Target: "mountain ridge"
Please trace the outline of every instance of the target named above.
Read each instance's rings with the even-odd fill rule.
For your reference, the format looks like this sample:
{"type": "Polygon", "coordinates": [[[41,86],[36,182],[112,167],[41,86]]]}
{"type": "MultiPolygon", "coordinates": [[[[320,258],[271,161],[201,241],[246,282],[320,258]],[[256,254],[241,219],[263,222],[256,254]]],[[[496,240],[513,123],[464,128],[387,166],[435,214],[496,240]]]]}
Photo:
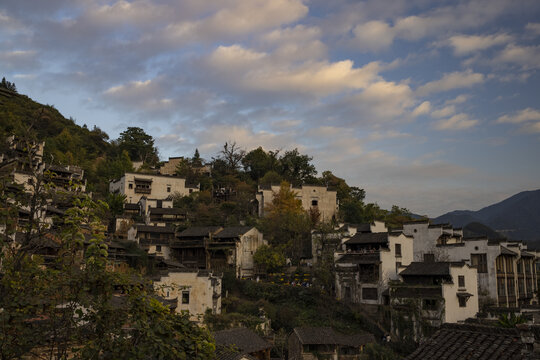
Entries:
{"type": "Polygon", "coordinates": [[[448,222],[457,227],[464,227],[471,223],[479,223],[487,226],[491,228],[501,235],[512,240],[522,240],[532,242],[540,243],[540,189],[532,190],[523,191],[512,196],[497,203],[489,205],[477,211],[467,210],[457,210],[449,212],[432,220],[438,223],[448,222]]]}

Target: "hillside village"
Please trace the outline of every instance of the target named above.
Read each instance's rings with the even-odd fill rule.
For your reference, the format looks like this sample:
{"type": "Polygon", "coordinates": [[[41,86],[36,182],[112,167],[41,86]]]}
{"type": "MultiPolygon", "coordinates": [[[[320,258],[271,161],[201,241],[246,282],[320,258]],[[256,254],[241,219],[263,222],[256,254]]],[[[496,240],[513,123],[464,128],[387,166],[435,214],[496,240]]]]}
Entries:
{"type": "MultiPolygon", "coordinates": [[[[539,293],[540,253],[521,241],[464,236],[463,229],[417,217],[397,206],[388,211],[364,202],[364,191],[325,171],[319,178],[310,157],[295,150],[269,152],[259,148],[248,152],[227,141],[219,157],[205,162],[196,150],[193,157],[173,157],[160,162],[152,139],[139,128],[128,128],[114,145],[121,150],[100,156],[102,165],[76,161],[79,155],[62,150],[61,141],[3,126],[0,160],[1,233],[0,282],[0,358],[121,358],[159,358],[158,353],[181,359],[399,359],[445,358],[460,350],[460,358],[536,358],[540,353],[540,316],[539,293]]],[[[20,95],[3,89],[3,103],[20,95]]]]}

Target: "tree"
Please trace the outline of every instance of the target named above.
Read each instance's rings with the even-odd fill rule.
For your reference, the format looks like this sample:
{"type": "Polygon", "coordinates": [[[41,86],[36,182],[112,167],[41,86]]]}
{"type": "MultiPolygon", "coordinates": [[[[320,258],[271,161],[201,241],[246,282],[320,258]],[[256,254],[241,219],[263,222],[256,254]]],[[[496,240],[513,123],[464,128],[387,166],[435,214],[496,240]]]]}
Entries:
{"type": "Polygon", "coordinates": [[[242,160],[242,164],[244,167],[244,169],[250,176],[254,181],[258,181],[260,179],[266,174],[271,171],[277,170],[279,165],[277,157],[279,150],[266,152],[262,147],[258,147],[258,148],[251,151],[244,156],[242,160]]]}
{"type": "Polygon", "coordinates": [[[263,245],[258,248],[253,257],[253,260],[256,265],[262,268],[265,272],[270,273],[276,272],[281,270],[286,264],[286,260],[282,252],[276,247],[272,247],[267,245],[263,245]]]}
{"type": "Polygon", "coordinates": [[[14,92],[17,92],[17,90],[14,82],[13,84],[12,82],[6,81],[5,77],[3,77],[1,82],[0,83],[0,87],[1,87],[14,92]]]}
{"type": "Polygon", "coordinates": [[[295,186],[299,186],[307,182],[314,181],[317,173],[315,166],[311,163],[312,157],[305,155],[301,155],[297,149],[290,151],[286,151],[284,155],[280,159],[281,174],[284,178],[295,186]]]}
{"type": "Polygon", "coordinates": [[[230,143],[226,142],[223,147],[220,153],[220,157],[225,163],[225,165],[229,173],[233,173],[237,171],[245,155],[245,150],[241,149],[235,142],[230,143]]]}
{"type": "Polygon", "coordinates": [[[265,216],[261,221],[263,232],[268,239],[270,244],[275,247],[282,246],[286,254],[296,262],[306,253],[311,240],[310,234],[311,226],[311,220],[308,213],[303,209],[301,201],[297,199],[294,191],[290,189],[290,184],[286,182],[282,182],[279,191],[274,194],[272,201],[265,209],[265,216]]]}
{"type": "Polygon", "coordinates": [[[134,161],[141,161],[145,164],[151,165],[155,165],[159,160],[157,148],[154,145],[154,139],[141,128],[137,127],[128,127],[125,131],[121,133],[117,141],[119,149],[122,151],[124,150],[128,152],[130,158],[134,161]]]}

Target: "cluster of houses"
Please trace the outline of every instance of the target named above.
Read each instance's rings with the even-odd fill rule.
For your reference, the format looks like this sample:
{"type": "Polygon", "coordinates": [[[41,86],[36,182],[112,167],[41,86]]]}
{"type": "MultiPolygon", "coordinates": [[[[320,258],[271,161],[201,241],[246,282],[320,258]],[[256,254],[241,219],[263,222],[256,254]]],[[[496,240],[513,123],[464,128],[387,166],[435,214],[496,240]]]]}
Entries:
{"type": "MultiPolygon", "coordinates": [[[[406,222],[402,228],[389,230],[384,223],[376,221],[368,224],[342,224],[329,233],[312,232],[311,252],[303,260],[309,267],[328,254],[334,261],[336,297],[342,301],[373,308],[388,307],[392,313],[392,332],[401,337],[404,331],[400,321],[412,323],[412,335],[415,340],[423,339],[426,326],[437,328],[442,335],[449,331],[445,324],[457,324],[478,316],[482,311],[487,318],[502,311],[524,315],[538,322],[538,260],[540,253],[528,249],[526,244],[518,241],[494,240],[483,237],[465,238],[462,229],[456,229],[448,224],[433,224],[428,219],[406,222]]],[[[154,174],[128,172],[108,185],[110,192],[125,195],[124,213],[115,219],[114,233],[117,239],[133,242],[155,259],[156,270],[152,276],[153,284],[164,302],[177,312],[188,311],[193,321],[200,321],[206,312],[217,314],[221,312],[222,272],[232,270],[238,279],[253,279],[258,275],[253,256],[259,247],[266,244],[262,233],[254,226],[217,226],[178,228],[187,219],[180,209],[173,207],[173,196],[186,196],[200,190],[198,185],[187,184],[186,180],[173,174],[181,158],[171,158],[154,174]]],[[[0,174],[7,175],[28,194],[32,194],[38,181],[44,181],[74,196],[85,193],[86,187],[83,170],[73,166],[52,166],[43,161],[43,143],[25,144],[10,137],[9,147],[0,157],[0,174]]],[[[331,359],[359,359],[364,345],[375,341],[370,334],[343,335],[330,328],[295,328],[288,341],[289,359],[313,359],[314,354],[324,354],[331,359]]],[[[270,345],[245,329],[234,329],[214,334],[218,344],[218,359],[270,359],[270,345]],[[227,345],[238,345],[241,351],[231,352],[227,345]]],[[[338,208],[337,193],[322,186],[306,185],[293,189],[305,210],[317,209],[323,221],[336,219],[338,208]]],[[[19,206],[18,222],[21,227],[33,216],[53,229],[56,220],[71,204],[60,197],[52,197],[32,216],[26,206],[19,206]]],[[[110,267],[121,268],[129,259],[125,245],[112,239],[109,245],[110,267]]],[[[280,187],[259,187],[255,200],[257,212],[260,217],[280,187]]],[[[57,249],[53,238],[48,245],[43,245],[35,252],[52,257],[57,249]]],[[[211,171],[203,166],[201,172],[211,171]]]]}

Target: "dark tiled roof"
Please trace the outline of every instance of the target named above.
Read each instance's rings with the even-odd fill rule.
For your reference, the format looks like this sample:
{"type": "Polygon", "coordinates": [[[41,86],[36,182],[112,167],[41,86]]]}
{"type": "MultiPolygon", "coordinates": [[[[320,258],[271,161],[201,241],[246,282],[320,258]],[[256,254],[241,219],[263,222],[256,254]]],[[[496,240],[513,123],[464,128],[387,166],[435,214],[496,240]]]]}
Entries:
{"type": "Polygon", "coordinates": [[[248,354],[240,352],[225,346],[221,346],[219,344],[216,348],[215,354],[216,356],[216,360],[256,360],[256,359],[248,354]]]}
{"type": "Polygon", "coordinates": [[[377,264],[381,262],[380,258],[380,254],[378,252],[374,253],[361,254],[355,253],[346,253],[337,259],[335,263],[342,263],[365,264],[377,264]]]}
{"type": "Polygon", "coordinates": [[[187,229],[183,231],[176,236],[179,238],[200,237],[206,237],[217,232],[218,230],[223,229],[219,226],[210,226],[206,227],[192,227],[187,229]]]}
{"type": "Polygon", "coordinates": [[[535,255],[531,253],[524,251],[521,252],[521,257],[535,257],[535,255]]]}
{"type": "Polygon", "coordinates": [[[124,209],[127,210],[139,210],[140,208],[138,202],[137,204],[127,203],[125,204],[124,205],[124,209]]]}
{"type": "Polygon", "coordinates": [[[222,345],[226,346],[231,345],[235,345],[241,352],[252,353],[264,350],[271,348],[271,344],[263,339],[252,330],[245,328],[236,328],[232,329],[215,332],[214,337],[216,341],[216,345],[222,345]]]}
{"type": "Polygon", "coordinates": [[[449,262],[412,262],[408,267],[399,274],[405,276],[450,276],[450,266],[453,264],[449,262]]]}
{"type": "Polygon", "coordinates": [[[235,238],[240,236],[244,234],[253,228],[252,226],[238,226],[234,227],[227,227],[225,228],[214,236],[216,238],[235,238]]]}
{"type": "Polygon", "coordinates": [[[181,209],[175,208],[149,208],[149,213],[154,214],[161,214],[170,215],[170,214],[174,215],[181,214],[181,209]]]}
{"type": "Polygon", "coordinates": [[[504,255],[517,256],[517,253],[514,252],[503,246],[501,246],[501,254],[504,255]]]}
{"type": "Polygon", "coordinates": [[[521,353],[526,344],[521,343],[521,338],[517,329],[508,329],[496,327],[460,324],[445,324],[429,339],[405,359],[425,360],[423,359],[459,359],[480,360],[499,359],[497,360],[520,359],[527,359],[527,357],[523,357],[521,353]]]}
{"type": "Polygon", "coordinates": [[[355,235],[344,243],[348,245],[359,244],[386,244],[388,241],[388,233],[356,233],[355,235]]]}
{"type": "Polygon", "coordinates": [[[293,330],[300,342],[304,345],[326,344],[331,345],[341,345],[345,346],[358,347],[375,341],[373,335],[367,333],[350,335],[341,334],[335,331],[330,327],[298,327],[293,330]]]}
{"type": "Polygon", "coordinates": [[[139,225],[137,226],[137,230],[138,232],[159,233],[172,233],[176,232],[174,227],[162,226],[139,225]]]}

